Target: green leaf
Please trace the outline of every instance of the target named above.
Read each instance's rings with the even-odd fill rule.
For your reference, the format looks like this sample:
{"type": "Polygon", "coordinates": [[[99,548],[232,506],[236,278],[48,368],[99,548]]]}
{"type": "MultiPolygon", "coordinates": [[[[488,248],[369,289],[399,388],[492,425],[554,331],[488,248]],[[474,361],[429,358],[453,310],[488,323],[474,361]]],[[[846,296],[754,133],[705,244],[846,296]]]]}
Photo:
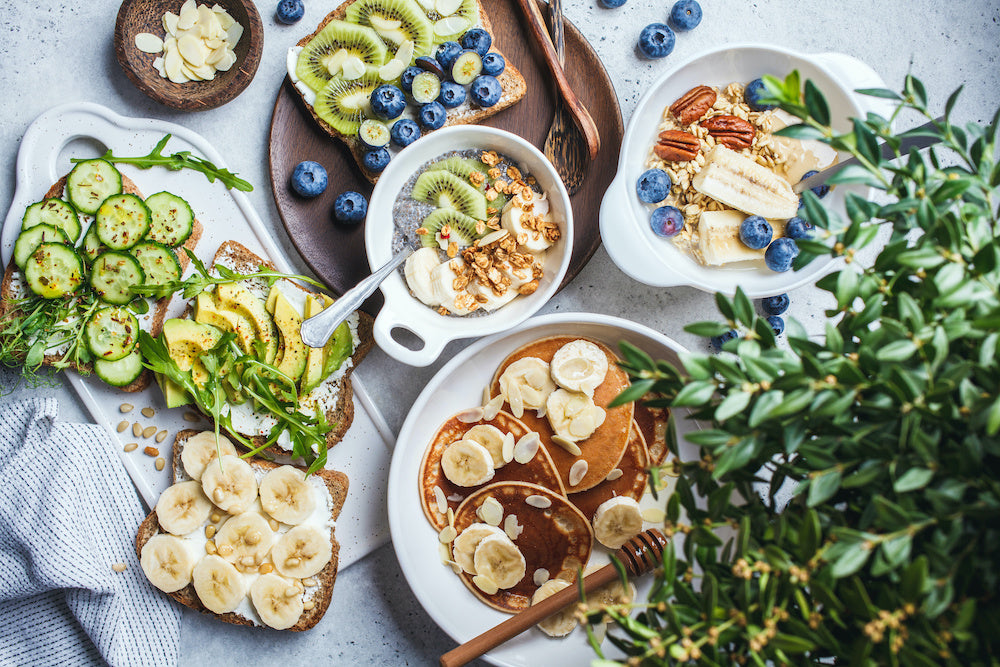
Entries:
{"type": "Polygon", "coordinates": [[[891,90],[883,88],[866,88],[864,89],[857,89],[855,92],[862,95],[898,101],[902,100],[899,94],[891,90]]]}
{"type": "Polygon", "coordinates": [[[804,653],[816,649],[816,643],[808,639],[784,633],[778,633],[768,643],[770,647],[788,653],[804,653]]]}
{"type": "Polygon", "coordinates": [[[689,383],[679,392],[672,402],[673,406],[678,407],[695,406],[702,405],[709,401],[716,391],[716,387],[714,383],[707,381],[697,381],[689,383]]]}
{"type": "Polygon", "coordinates": [[[771,415],[774,410],[778,408],[784,398],[784,392],[779,390],[773,390],[761,394],[755,402],[749,416],[748,424],[751,428],[755,428],[771,415]]]}
{"type": "Polygon", "coordinates": [[[631,403],[640,399],[650,391],[656,383],[657,380],[649,379],[635,381],[628,387],[619,394],[609,403],[609,407],[614,407],[631,403]]]}
{"type": "Polygon", "coordinates": [[[684,327],[684,331],[691,334],[708,338],[719,336],[730,330],[729,326],[725,324],[717,322],[696,322],[684,327]]]}
{"type": "Polygon", "coordinates": [[[987,414],[987,433],[992,436],[995,436],[1000,430],[1000,396],[998,396],[991,404],[987,414]]]}
{"type": "Polygon", "coordinates": [[[748,327],[752,325],[754,314],[753,304],[742,289],[738,287],[733,302],[737,320],[748,327]]]}
{"type": "Polygon", "coordinates": [[[753,394],[740,391],[733,391],[718,405],[714,417],[716,421],[723,422],[733,416],[742,412],[749,404],[753,394]]]}
{"type": "Polygon", "coordinates": [[[925,468],[913,467],[908,470],[893,482],[893,490],[897,493],[905,493],[923,488],[930,482],[934,475],[933,471],[925,468]]]}
{"type": "Polygon", "coordinates": [[[626,341],[619,341],[619,347],[627,363],[633,367],[652,370],[657,366],[652,358],[644,351],[632,344],[626,341]]]}
{"type": "Polygon", "coordinates": [[[818,129],[808,125],[801,124],[790,125],[774,132],[773,135],[801,140],[817,140],[823,138],[823,133],[818,129]]]}
{"type": "Polygon", "coordinates": [[[892,566],[897,567],[909,558],[911,552],[913,540],[909,533],[884,542],[881,544],[881,552],[887,562],[892,566]]]}
{"type": "Polygon", "coordinates": [[[835,468],[819,472],[809,480],[809,490],[807,498],[807,506],[813,508],[827,501],[835,495],[840,488],[842,479],[842,472],[835,468]]]}
{"type": "Polygon", "coordinates": [[[815,120],[822,126],[828,126],[830,123],[830,114],[829,107],[822,93],[816,85],[810,80],[806,80],[804,90],[804,100],[811,116],[815,120]]]}
{"type": "Polygon", "coordinates": [[[835,579],[843,578],[852,575],[861,569],[867,561],[871,553],[871,549],[867,548],[864,542],[858,542],[847,547],[844,551],[832,564],[830,572],[835,579]]]}
{"type": "Polygon", "coordinates": [[[923,594],[927,581],[929,569],[927,555],[919,555],[905,568],[901,576],[899,589],[901,597],[908,602],[917,603],[923,594]]]}
{"type": "Polygon", "coordinates": [[[875,356],[879,361],[888,362],[901,362],[910,358],[918,349],[915,343],[910,340],[896,340],[877,350],[875,356]]]}

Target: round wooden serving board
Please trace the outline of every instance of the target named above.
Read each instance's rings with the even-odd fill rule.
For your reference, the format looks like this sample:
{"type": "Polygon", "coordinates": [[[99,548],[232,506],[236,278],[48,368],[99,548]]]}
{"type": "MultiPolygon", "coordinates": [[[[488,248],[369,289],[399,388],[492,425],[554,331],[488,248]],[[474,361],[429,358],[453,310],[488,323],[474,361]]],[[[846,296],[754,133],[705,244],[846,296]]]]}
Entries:
{"type": "MultiPolygon", "coordinates": [[[[336,196],[347,190],[356,190],[369,197],[373,186],[364,178],[346,146],[326,134],[313,122],[287,76],[279,91],[273,112],[269,141],[269,163],[273,191],[280,216],[295,247],[312,270],[338,295],[348,290],[370,274],[364,243],[364,224],[350,227],[335,222],[331,215],[336,196]],[[314,160],[325,166],[331,180],[325,192],[314,199],[303,199],[290,190],[290,177],[295,166],[302,160],[314,160]]],[[[601,137],[601,150],[577,193],[571,197],[575,226],[573,254],[563,285],[572,280],[595,252],[600,242],[598,214],[601,200],[615,174],[624,127],[615,91],[601,61],[581,33],[567,21],[565,30],[566,76],[597,124],[601,137]]],[[[529,40],[528,26],[514,0],[491,0],[486,3],[494,35],[494,47],[521,71],[527,83],[527,95],[513,106],[486,120],[484,124],[517,133],[541,149],[553,117],[556,93],[539,48],[529,40]]],[[[366,302],[364,308],[374,315],[383,304],[380,291],[366,302]]]]}

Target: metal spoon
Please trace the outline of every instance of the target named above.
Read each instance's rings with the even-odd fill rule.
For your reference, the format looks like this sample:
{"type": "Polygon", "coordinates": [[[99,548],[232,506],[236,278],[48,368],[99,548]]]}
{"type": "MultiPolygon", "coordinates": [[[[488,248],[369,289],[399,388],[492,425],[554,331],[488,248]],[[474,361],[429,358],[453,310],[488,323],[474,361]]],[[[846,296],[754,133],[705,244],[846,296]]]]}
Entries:
{"type": "Polygon", "coordinates": [[[395,255],[385,264],[337,299],[334,304],[314,316],[303,321],[300,330],[300,337],[307,346],[314,348],[323,347],[333,334],[335,330],[350,314],[358,309],[363,303],[394,270],[413,252],[413,248],[406,248],[395,255]]]}

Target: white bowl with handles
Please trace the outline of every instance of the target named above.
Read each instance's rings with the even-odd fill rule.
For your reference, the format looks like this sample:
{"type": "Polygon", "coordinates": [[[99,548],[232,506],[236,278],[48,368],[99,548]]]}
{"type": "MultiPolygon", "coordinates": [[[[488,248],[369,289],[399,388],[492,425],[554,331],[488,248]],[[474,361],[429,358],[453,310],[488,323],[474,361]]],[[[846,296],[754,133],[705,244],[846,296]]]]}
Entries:
{"type": "Polygon", "coordinates": [[[518,325],[540,309],[558,289],[567,271],[573,246],[573,224],[571,204],[566,189],[551,164],[537,148],[517,135],[495,128],[472,125],[460,125],[437,130],[418,140],[397,154],[382,173],[373,191],[365,224],[366,252],[370,266],[376,269],[391,260],[394,228],[393,213],[394,202],[408,180],[424,166],[447,153],[471,149],[492,150],[513,160],[523,172],[534,177],[538,188],[548,197],[552,217],[560,226],[561,238],[547,251],[543,274],[536,292],[521,296],[489,314],[473,313],[463,317],[441,314],[412,295],[400,271],[393,272],[380,286],[386,302],[374,321],[374,338],[379,347],[395,359],[412,366],[428,366],[436,360],[447,343],[455,339],[478,337],[498,333],[518,325]],[[415,349],[401,343],[393,334],[402,328],[417,338],[419,346],[415,349]]]}
{"type": "MultiPolygon", "coordinates": [[[[884,103],[857,95],[854,89],[886,86],[878,74],[862,62],[842,54],[804,54],[781,47],[758,44],[745,44],[716,48],[695,56],[665,72],[641,98],[624,133],[617,175],[605,193],[600,210],[600,228],[604,246],[617,266],[635,280],[653,286],[665,287],[687,285],[706,291],[733,294],[739,285],[750,297],[762,297],[782,293],[813,282],[842,264],[836,259],[820,257],[801,270],[776,273],[767,269],[762,261],[739,263],[731,267],[705,267],[692,257],[674,246],[671,240],[655,236],[648,221],[653,207],[640,201],[636,193],[636,181],[646,169],[646,160],[656,140],[664,109],[697,84],[723,88],[731,82],[747,83],[767,73],[782,78],[794,69],[799,71],[803,81],[810,78],[827,97],[835,130],[846,131],[850,129],[849,117],[864,117],[869,109],[885,114],[884,103]]],[[[868,189],[860,186],[837,186],[824,201],[841,211],[847,193],[852,191],[864,195],[868,189]]]]}

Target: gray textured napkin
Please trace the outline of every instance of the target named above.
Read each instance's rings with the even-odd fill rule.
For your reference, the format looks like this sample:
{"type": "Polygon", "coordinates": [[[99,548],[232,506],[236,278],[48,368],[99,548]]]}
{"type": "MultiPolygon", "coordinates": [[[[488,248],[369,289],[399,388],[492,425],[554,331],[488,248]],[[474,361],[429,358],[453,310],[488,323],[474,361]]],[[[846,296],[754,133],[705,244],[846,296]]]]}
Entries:
{"type": "Polygon", "coordinates": [[[49,398],[0,405],[0,638],[0,665],[73,665],[106,662],[112,665],[175,665],[177,661],[180,617],[179,609],[146,581],[134,552],[134,534],[144,515],[142,506],[105,430],[96,425],[59,422],[56,400],[49,398]],[[115,564],[125,564],[124,572],[114,571],[115,564]]]}

